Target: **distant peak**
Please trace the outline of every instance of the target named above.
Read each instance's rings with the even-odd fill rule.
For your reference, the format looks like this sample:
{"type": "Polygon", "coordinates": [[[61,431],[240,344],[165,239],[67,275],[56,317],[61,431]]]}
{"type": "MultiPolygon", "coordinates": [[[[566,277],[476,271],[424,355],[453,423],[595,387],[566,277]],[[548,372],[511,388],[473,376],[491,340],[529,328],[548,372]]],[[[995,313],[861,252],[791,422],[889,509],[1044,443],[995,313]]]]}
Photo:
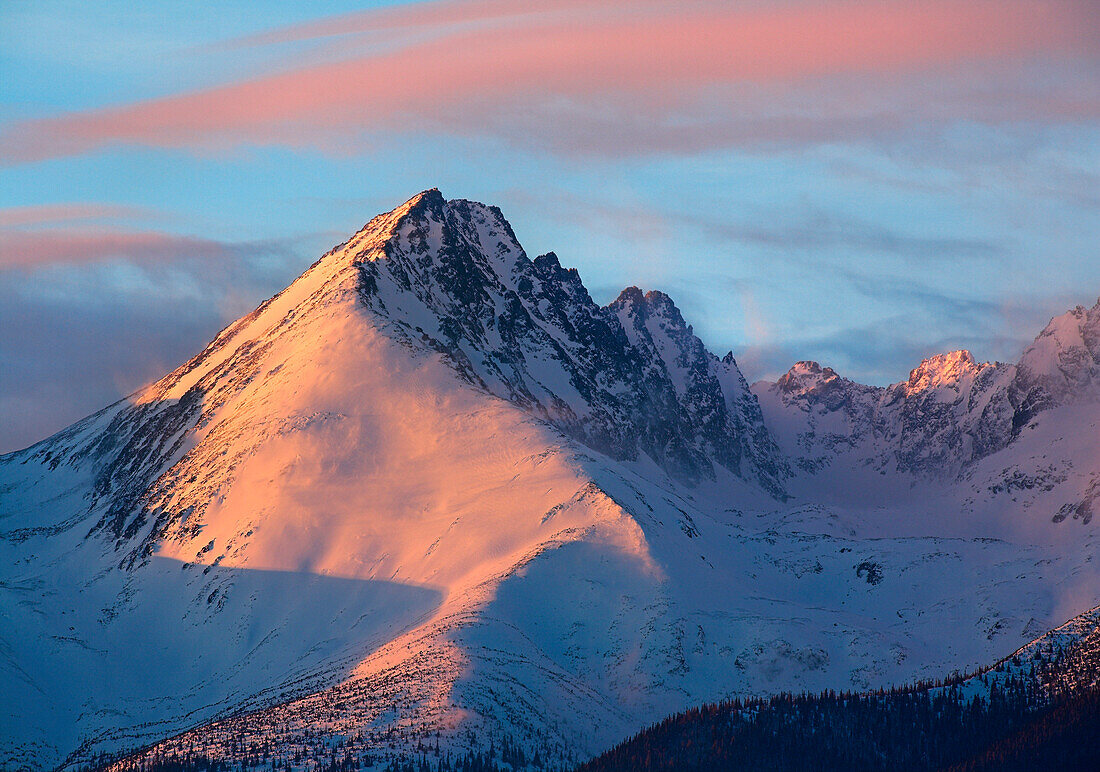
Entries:
{"type": "Polygon", "coordinates": [[[906,391],[913,393],[956,383],[967,375],[975,374],[989,363],[977,363],[969,350],[960,349],[924,359],[917,368],[911,371],[910,376],[906,384],[906,391]]]}
{"type": "Polygon", "coordinates": [[[611,305],[616,306],[630,304],[639,304],[644,303],[644,295],[640,288],[632,285],[623,289],[615,300],[611,305]]]}
{"type": "Polygon", "coordinates": [[[687,324],[673,300],[664,292],[653,290],[643,293],[637,286],[631,286],[624,289],[615,301],[606,307],[618,315],[623,321],[630,320],[632,324],[646,324],[648,320],[654,319],[661,320],[661,324],[670,328],[683,330],[694,335],[693,328],[687,324]]]}
{"type": "Polygon", "coordinates": [[[1077,343],[1085,327],[1091,327],[1095,330],[1096,326],[1100,325],[1100,298],[1095,305],[1088,309],[1080,304],[1060,315],[1053,317],[1037,338],[1037,340],[1048,337],[1054,337],[1072,346],[1077,343]]]}
{"type": "Polygon", "coordinates": [[[786,375],[791,377],[812,376],[819,376],[823,378],[839,377],[835,370],[828,366],[822,367],[818,362],[810,360],[803,360],[797,362],[791,367],[786,375]]]}
{"type": "Polygon", "coordinates": [[[644,292],[636,286],[629,286],[622,290],[611,306],[616,307],[627,305],[631,305],[649,310],[662,310],[679,316],[679,311],[671,297],[662,291],[654,290],[644,292]]]}
{"type": "Polygon", "coordinates": [[[840,376],[830,367],[822,367],[817,361],[803,360],[795,363],[776,383],[779,390],[789,394],[803,394],[818,391],[823,387],[828,386],[840,380],[840,376]]]}

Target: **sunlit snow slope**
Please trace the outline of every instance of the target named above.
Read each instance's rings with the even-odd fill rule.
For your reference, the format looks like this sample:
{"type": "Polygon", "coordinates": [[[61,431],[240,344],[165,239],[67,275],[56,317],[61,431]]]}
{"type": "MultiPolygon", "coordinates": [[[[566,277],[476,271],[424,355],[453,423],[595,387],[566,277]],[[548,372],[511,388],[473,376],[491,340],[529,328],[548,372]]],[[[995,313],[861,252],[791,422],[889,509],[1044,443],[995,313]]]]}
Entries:
{"type": "Polygon", "coordinates": [[[630,289],[602,308],[553,254],[528,259],[498,209],[428,191],[369,224],[256,311],[227,328],[198,356],[160,381],[33,447],[0,458],[0,766],[51,768],[185,734],[167,744],[227,753],[221,739],[241,732],[293,746],[307,730],[399,753],[427,735],[458,748],[502,735],[560,763],[589,756],[672,711],[733,695],[878,686],[987,664],[1100,600],[1092,500],[1100,495],[1095,382],[1088,363],[1059,381],[1059,344],[1090,352],[1092,310],[1045,343],[1031,366],[979,366],[959,354],[887,394],[844,381],[841,398],[820,399],[822,369],[807,365],[781,384],[748,386],[731,355],[720,360],[705,349],[667,295],[630,289]]]}

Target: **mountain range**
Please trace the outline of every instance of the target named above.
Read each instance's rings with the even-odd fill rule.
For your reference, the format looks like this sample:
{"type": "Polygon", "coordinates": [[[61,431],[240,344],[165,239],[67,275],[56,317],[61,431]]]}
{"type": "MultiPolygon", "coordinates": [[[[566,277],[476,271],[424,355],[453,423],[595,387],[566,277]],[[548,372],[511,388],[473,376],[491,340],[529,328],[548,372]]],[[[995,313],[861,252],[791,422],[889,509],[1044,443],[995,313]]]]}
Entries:
{"type": "MultiPolygon", "coordinates": [[[[855,383],[814,362],[799,362],[777,381],[748,384],[732,354],[711,354],[667,294],[630,287],[602,307],[553,253],[529,259],[498,208],[443,196],[433,188],[379,217],[321,258],[283,291],[220,332],[197,356],[154,383],[28,449],[0,456],[0,683],[0,768],[77,768],[105,754],[191,752],[237,761],[248,743],[275,747],[289,760],[333,750],[389,762],[432,748],[459,755],[487,747],[521,749],[523,762],[562,767],[584,761],[669,714],[702,703],[788,692],[875,689],[984,667],[1100,603],[1095,514],[1100,496],[1100,303],[1055,317],[1014,364],[980,363],[963,350],[925,359],[905,381],[885,388],[855,383]]],[[[1084,636],[1097,626],[1095,614],[1077,619],[1084,636]]]]}

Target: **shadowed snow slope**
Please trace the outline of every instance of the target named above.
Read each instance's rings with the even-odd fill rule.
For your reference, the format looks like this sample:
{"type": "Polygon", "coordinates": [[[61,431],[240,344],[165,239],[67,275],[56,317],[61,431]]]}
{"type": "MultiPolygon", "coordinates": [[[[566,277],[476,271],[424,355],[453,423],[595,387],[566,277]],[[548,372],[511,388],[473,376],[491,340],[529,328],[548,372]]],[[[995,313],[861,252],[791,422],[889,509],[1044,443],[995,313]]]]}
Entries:
{"type": "Polygon", "coordinates": [[[602,308],[552,253],[529,260],[497,208],[444,198],[433,189],[382,216],[317,262],[287,289],[220,333],[203,352],[165,378],[33,447],[0,458],[0,681],[0,766],[50,768],[180,735],[162,746],[228,753],[223,740],[243,732],[294,748],[307,731],[401,752],[428,736],[456,749],[500,736],[562,763],[592,755],[665,714],[703,701],[786,690],[872,687],[989,663],[1098,600],[1092,501],[1098,497],[1093,310],[1052,325],[1020,365],[977,365],[965,351],[928,360],[903,384],[883,390],[851,383],[809,362],[776,383],[748,387],[731,355],[720,360],[705,349],[667,295],[630,288],[602,308]]]}

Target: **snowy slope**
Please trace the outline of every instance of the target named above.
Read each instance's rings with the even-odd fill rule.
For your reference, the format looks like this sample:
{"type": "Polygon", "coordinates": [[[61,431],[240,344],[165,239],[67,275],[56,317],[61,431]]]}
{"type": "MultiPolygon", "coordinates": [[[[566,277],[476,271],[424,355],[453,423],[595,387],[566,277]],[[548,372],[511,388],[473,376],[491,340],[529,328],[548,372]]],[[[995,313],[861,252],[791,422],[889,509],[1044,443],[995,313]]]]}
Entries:
{"type": "Polygon", "coordinates": [[[450,605],[477,601],[483,584],[544,547],[584,536],[627,552],[637,549],[636,525],[603,499],[574,500],[588,482],[559,434],[503,401],[461,385],[439,356],[382,335],[376,318],[361,312],[354,248],[390,232],[404,214],[399,210],[314,266],[284,293],[225,331],[192,362],[118,405],[43,443],[3,459],[4,668],[14,699],[4,701],[5,763],[53,765],[78,746],[115,748],[160,737],[243,704],[274,699],[345,674],[367,653],[450,605]]]}
{"type": "Polygon", "coordinates": [[[1100,606],[1078,615],[1025,645],[979,673],[967,677],[957,686],[967,698],[977,695],[988,698],[991,689],[1012,680],[1031,680],[1039,692],[1049,697],[1068,697],[1100,686],[1100,606]]]}
{"type": "Polygon", "coordinates": [[[505,733],[547,758],[567,760],[592,755],[662,716],[709,700],[787,690],[865,689],[984,666],[1047,627],[1063,592],[1095,588],[1096,572],[1083,567],[1087,558],[1065,559],[1054,550],[989,538],[859,538],[836,510],[808,508],[744,514],[745,525],[723,525],[631,475],[606,486],[648,516],[640,518],[649,556],[660,573],[651,573],[585,540],[545,552],[501,583],[493,600],[473,615],[456,615],[397,641],[394,647],[364,661],[351,678],[324,692],[255,714],[207,726],[158,746],[157,753],[197,748],[216,757],[229,737],[271,738],[291,757],[319,725],[333,738],[365,737],[359,750],[431,743],[438,729],[460,750],[472,744],[457,728],[474,730],[481,749],[505,733]]]}
{"type": "Polygon", "coordinates": [[[911,684],[900,689],[862,693],[834,692],[732,701],[699,706],[659,722],[578,769],[588,770],[684,770],[688,769],[863,770],[1094,770],[1100,755],[1094,721],[1100,713],[1100,609],[1093,609],[1028,644],[996,664],[968,676],[946,675],[941,681],[911,684]]]}
{"type": "Polygon", "coordinates": [[[505,736],[560,763],[589,756],[669,712],[724,697],[790,690],[871,687],[982,666],[1100,600],[1092,501],[1100,491],[1091,367],[1096,312],[1082,312],[1038,342],[1018,366],[979,365],[962,353],[927,361],[906,383],[884,390],[856,385],[806,363],[778,384],[748,387],[731,355],[720,360],[705,349],[667,295],[630,288],[603,309],[553,254],[529,260],[499,210],[428,191],[369,223],[277,296],[223,331],[202,353],[163,379],[34,447],[0,458],[0,677],[7,691],[0,723],[0,766],[48,768],[186,733],[160,748],[196,747],[227,754],[223,739],[244,732],[297,747],[305,736],[362,738],[357,747],[401,753],[428,734],[455,749],[505,736]]]}

